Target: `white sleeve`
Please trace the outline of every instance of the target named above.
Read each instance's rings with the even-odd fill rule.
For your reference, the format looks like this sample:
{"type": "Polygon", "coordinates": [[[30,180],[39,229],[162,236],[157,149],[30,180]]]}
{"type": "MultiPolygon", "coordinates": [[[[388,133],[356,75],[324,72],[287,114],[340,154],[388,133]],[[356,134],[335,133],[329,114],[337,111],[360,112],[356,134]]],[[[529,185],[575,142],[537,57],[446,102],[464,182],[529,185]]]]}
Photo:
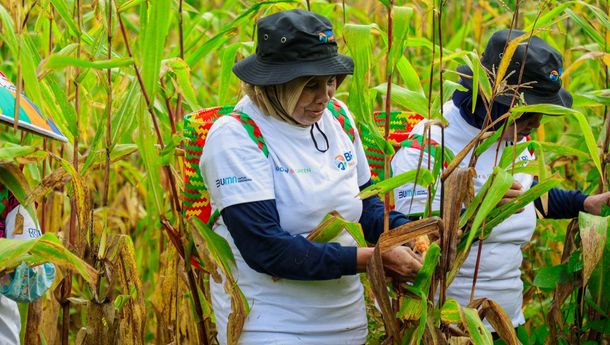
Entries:
{"type": "MultiPolygon", "coordinates": [[[[428,199],[428,189],[419,185],[414,187],[412,182],[398,187],[394,189],[394,201],[396,210],[405,214],[420,213],[425,211],[426,203],[428,199]]],[[[395,155],[391,163],[393,176],[418,168],[419,157],[421,151],[418,149],[402,147],[395,155]]],[[[440,210],[440,191],[437,187],[435,198],[432,203],[432,211],[440,210]]],[[[428,155],[425,151],[422,157],[421,168],[428,168],[428,155]]],[[[434,165],[434,158],[430,156],[430,171],[434,165]]]]}
{"type": "Polygon", "coordinates": [[[354,120],[353,116],[347,107],[343,102],[339,101],[339,102],[344,110],[345,108],[348,119],[351,123],[354,130],[355,138],[354,145],[357,161],[358,186],[362,186],[371,179],[371,174],[370,169],[367,158],[365,154],[360,135],[354,120]]]}
{"type": "Polygon", "coordinates": [[[6,229],[5,238],[12,239],[29,240],[43,236],[42,235],[39,224],[21,204],[19,204],[8,213],[6,217],[6,229]]]}
{"type": "Polygon", "coordinates": [[[200,162],[200,169],[215,208],[220,211],[229,206],[242,203],[265,200],[275,199],[274,187],[272,171],[268,159],[250,137],[243,125],[231,117],[226,116],[216,121],[210,130],[202,154],[200,162]]]}

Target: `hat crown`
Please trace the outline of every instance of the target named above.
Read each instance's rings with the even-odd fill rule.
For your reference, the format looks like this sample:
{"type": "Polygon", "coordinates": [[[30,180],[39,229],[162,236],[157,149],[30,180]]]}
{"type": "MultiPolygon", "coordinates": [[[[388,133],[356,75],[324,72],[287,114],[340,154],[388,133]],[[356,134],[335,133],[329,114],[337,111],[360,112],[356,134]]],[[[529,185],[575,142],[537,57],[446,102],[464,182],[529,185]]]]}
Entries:
{"type": "Polygon", "coordinates": [[[271,63],[293,63],[299,60],[316,60],[336,56],[338,50],[333,31],[332,25],[327,18],[312,12],[300,10],[292,10],[273,14],[263,18],[258,23],[258,37],[256,55],[260,61],[271,63]]]}
{"type": "MultiPolygon", "coordinates": [[[[561,88],[561,76],[563,61],[560,53],[543,40],[536,36],[532,36],[528,46],[526,39],[519,44],[512,57],[506,72],[508,85],[515,85],[519,84],[519,75],[523,66],[523,72],[520,83],[522,85],[528,83],[527,88],[533,93],[543,96],[551,96],[557,94],[561,88]]],[[[490,39],[481,59],[482,64],[488,69],[497,71],[503,56],[504,49],[509,41],[527,33],[517,30],[512,30],[509,38],[509,30],[505,29],[494,33],[490,39]]]]}

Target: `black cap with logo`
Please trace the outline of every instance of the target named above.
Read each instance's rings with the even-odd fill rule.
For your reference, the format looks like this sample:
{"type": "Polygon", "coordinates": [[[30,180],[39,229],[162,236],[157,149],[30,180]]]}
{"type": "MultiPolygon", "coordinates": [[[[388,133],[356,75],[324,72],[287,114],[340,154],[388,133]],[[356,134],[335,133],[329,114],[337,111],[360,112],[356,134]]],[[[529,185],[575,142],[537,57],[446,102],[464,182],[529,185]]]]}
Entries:
{"type": "MultiPolygon", "coordinates": [[[[522,94],[526,104],[535,104],[546,103],[559,105],[571,108],[572,100],[570,93],[561,87],[562,58],[560,53],[539,37],[532,36],[525,57],[524,53],[526,48],[527,39],[517,46],[506,73],[506,84],[513,86],[517,86],[522,64],[525,63],[520,87],[518,92],[522,94]]],[[[518,30],[512,30],[509,38],[509,29],[494,32],[487,45],[480,61],[489,71],[498,70],[507,42],[526,33],[518,30]]],[[[495,97],[496,102],[506,105],[510,105],[514,92],[509,91],[495,97]]],[[[473,75],[471,70],[466,64],[458,67],[458,72],[468,75],[473,75]]],[[[468,88],[472,88],[472,80],[468,78],[462,78],[461,83],[468,88]]]]}
{"type": "Polygon", "coordinates": [[[312,12],[301,10],[281,11],[258,20],[258,33],[256,53],[236,63],[233,68],[233,72],[242,80],[250,84],[262,86],[282,84],[302,76],[313,76],[344,75],[353,73],[353,62],[351,58],[345,55],[339,54],[332,26],[329,20],[323,16],[312,12]]]}

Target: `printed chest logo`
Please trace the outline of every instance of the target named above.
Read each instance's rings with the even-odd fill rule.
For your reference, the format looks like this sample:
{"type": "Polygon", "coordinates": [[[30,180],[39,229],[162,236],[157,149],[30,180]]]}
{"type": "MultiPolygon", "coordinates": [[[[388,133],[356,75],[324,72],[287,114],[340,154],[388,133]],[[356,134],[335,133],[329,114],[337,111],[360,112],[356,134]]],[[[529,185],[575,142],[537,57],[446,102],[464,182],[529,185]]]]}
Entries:
{"type": "Polygon", "coordinates": [[[348,167],[353,167],[356,163],[354,159],[353,155],[351,151],[347,151],[342,154],[335,156],[335,166],[338,170],[343,171],[347,170],[348,167]]]}
{"type": "Polygon", "coordinates": [[[225,177],[217,179],[215,182],[217,188],[219,188],[222,186],[234,184],[239,183],[243,183],[252,181],[253,180],[245,176],[238,177],[236,176],[228,176],[230,177],[225,177]]]}
{"type": "Polygon", "coordinates": [[[294,175],[308,174],[312,173],[312,169],[308,167],[298,168],[293,168],[281,166],[275,166],[275,171],[280,173],[284,173],[294,175]]]}

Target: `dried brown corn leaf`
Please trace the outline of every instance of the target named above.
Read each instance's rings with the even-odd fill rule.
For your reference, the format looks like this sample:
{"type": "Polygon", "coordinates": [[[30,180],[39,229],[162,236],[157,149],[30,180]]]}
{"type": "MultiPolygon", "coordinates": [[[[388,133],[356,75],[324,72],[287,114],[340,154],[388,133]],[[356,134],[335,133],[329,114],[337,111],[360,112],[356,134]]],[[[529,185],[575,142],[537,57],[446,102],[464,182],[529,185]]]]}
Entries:
{"type": "Polygon", "coordinates": [[[486,318],[496,332],[507,345],[521,345],[517,336],[511,320],[499,304],[492,300],[484,298],[475,300],[468,305],[470,307],[478,309],[479,315],[481,319],[486,318]]]}

